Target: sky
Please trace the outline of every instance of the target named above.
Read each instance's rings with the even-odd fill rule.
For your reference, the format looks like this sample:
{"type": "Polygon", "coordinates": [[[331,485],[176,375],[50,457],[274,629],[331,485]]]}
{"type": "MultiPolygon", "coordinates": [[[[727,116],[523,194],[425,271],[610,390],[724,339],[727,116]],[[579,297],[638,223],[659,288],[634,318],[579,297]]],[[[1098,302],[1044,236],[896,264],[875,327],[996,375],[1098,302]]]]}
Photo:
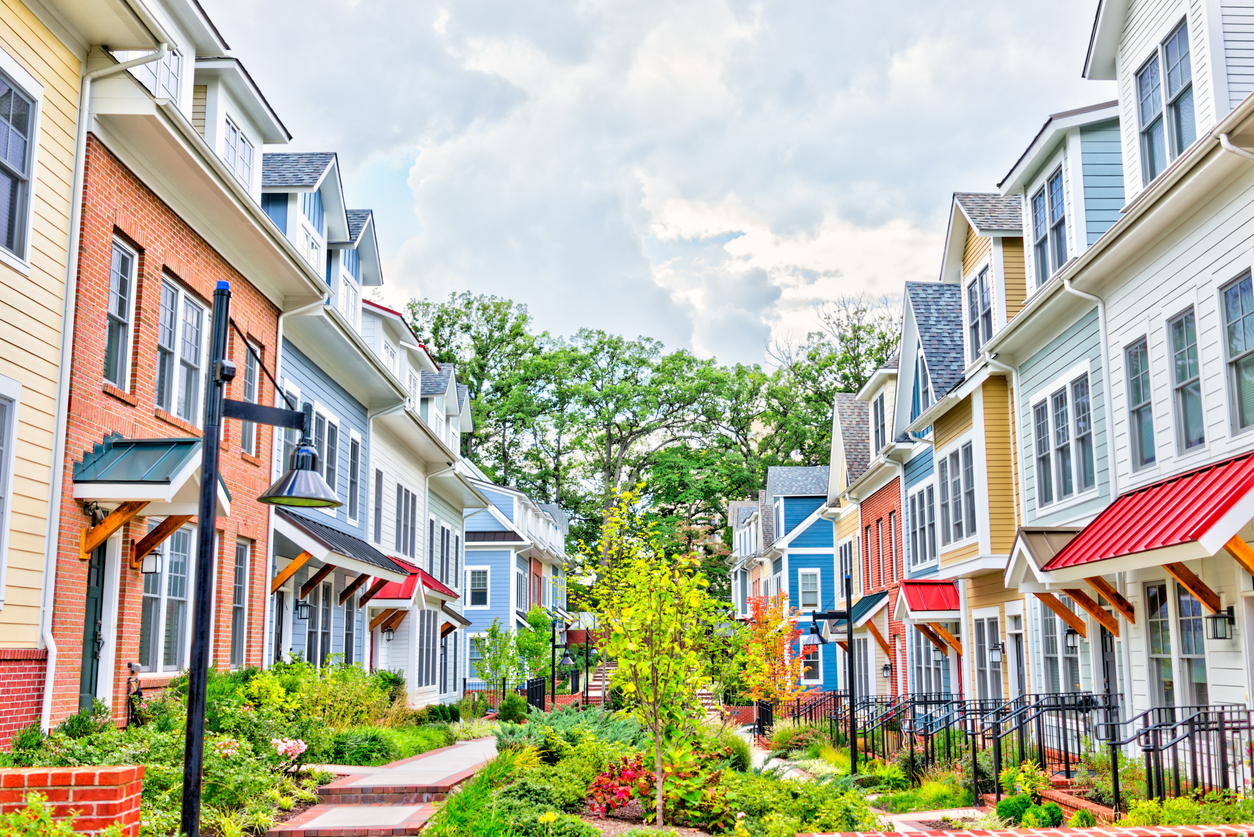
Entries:
{"type": "Polygon", "coordinates": [[[203,0],[203,5],[295,138],[285,151],[338,151],[349,207],[374,208],[384,265],[386,304],[464,290],[507,297],[527,305],[538,328],[566,336],[584,327],[651,337],[725,363],[763,361],[771,339],[797,339],[816,326],[815,305],[854,293],[899,298],[903,282],[936,280],[953,191],[992,191],[1050,113],[1114,98],[1114,84],[1079,77],[1098,0],[1054,0],[1048,3],[903,0],[892,2],[689,0],[457,0],[203,0]]]}

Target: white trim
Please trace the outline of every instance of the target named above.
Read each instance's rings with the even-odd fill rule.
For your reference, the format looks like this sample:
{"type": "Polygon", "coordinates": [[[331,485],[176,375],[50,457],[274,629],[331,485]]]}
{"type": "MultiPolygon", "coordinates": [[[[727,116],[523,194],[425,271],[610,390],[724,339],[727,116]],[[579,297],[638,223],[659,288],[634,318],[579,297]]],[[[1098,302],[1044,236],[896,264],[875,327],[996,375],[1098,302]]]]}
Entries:
{"type": "Polygon", "coordinates": [[[251,587],[249,574],[253,565],[256,541],[241,537],[237,535],[235,539],[235,545],[233,556],[231,586],[232,600],[228,607],[230,611],[230,639],[227,654],[229,668],[233,671],[247,666],[248,640],[247,624],[249,609],[249,596],[251,592],[251,587]],[[238,567],[238,560],[239,550],[241,543],[247,545],[247,561],[243,581],[242,603],[243,617],[243,636],[241,640],[241,660],[238,666],[230,664],[231,645],[234,638],[234,603],[233,599],[234,589],[234,575],[238,567]]]}
{"type": "Polygon", "coordinates": [[[118,614],[119,608],[123,539],[121,533],[115,533],[105,543],[105,571],[102,584],[101,619],[101,638],[105,641],[101,647],[97,675],[96,698],[103,701],[107,706],[112,707],[115,663],[118,650],[118,614]]]}
{"type": "MultiPolygon", "coordinates": [[[[939,502],[938,493],[936,489],[936,482],[937,476],[934,457],[932,474],[912,486],[906,493],[906,502],[904,513],[909,514],[909,502],[912,497],[922,494],[929,488],[933,489],[934,500],[933,511],[935,526],[939,527],[940,523],[938,511],[935,504],[939,502]]],[[[939,533],[936,545],[937,551],[935,556],[925,561],[916,561],[914,550],[910,550],[910,558],[904,567],[906,579],[911,578],[910,573],[922,569],[934,566],[939,563],[940,547],[939,533]]],[[[908,544],[912,529],[907,529],[903,536],[908,544]]],[[[910,526],[914,526],[914,516],[910,515],[910,526]]],[[[926,538],[926,518],[922,531],[926,538]]]]}
{"type": "Polygon", "coordinates": [[[797,608],[803,613],[811,613],[822,608],[821,568],[799,568],[798,572],[797,587],[797,608]],[[803,602],[803,594],[802,577],[809,575],[813,575],[816,580],[816,604],[812,607],[806,607],[803,602]]]}
{"type": "MultiPolygon", "coordinates": [[[[347,464],[348,470],[346,474],[348,489],[345,506],[347,522],[356,525],[360,523],[362,510],[361,495],[363,469],[368,470],[364,461],[364,446],[362,436],[354,429],[350,427],[347,464]],[[357,469],[357,515],[351,515],[348,511],[351,505],[353,477],[352,472],[352,445],[354,441],[358,444],[357,469]]],[[[368,503],[370,491],[368,486],[366,493],[368,503]]]]}
{"type": "MultiPolygon", "coordinates": [[[[981,505],[981,498],[987,496],[986,486],[980,486],[981,463],[977,461],[977,447],[974,443],[976,435],[974,426],[955,439],[944,448],[935,452],[933,460],[933,472],[937,487],[938,554],[942,555],[947,552],[962,548],[980,540],[983,530],[978,519],[981,505]],[[976,517],[974,532],[967,533],[965,510],[965,498],[960,498],[963,510],[963,537],[959,540],[945,542],[944,537],[949,534],[941,527],[941,494],[940,465],[943,459],[946,463],[953,454],[958,454],[959,467],[962,468],[962,451],[968,444],[971,448],[972,474],[972,483],[971,487],[976,499],[974,513],[976,517]]],[[[950,473],[946,490],[952,489],[953,477],[950,473]]],[[[952,512],[953,498],[949,502],[951,518],[950,528],[952,531],[952,512]]],[[[976,413],[974,401],[972,405],[973,420],[976,413]]]]}
{"type": "Polygon", "coordinates": [[[9,401],[11,411],[7,423],[7,438],[0,438],[0,448],[5,452],[4,457],[0,462],[0,610],[3,610],[7,588],[6,583],[7,576],[9,535],[11,526],[16,457],[17,431],[20,412],[22,385],[19,381],[0,374],[0,399],[5,399],[9,401]]]}
{"type": "MultiPolygon", "coordinates": [[[[824,662],[823,658],[822,645],[808,646],[815,649],[818,661],[817,670],[817,677],[811,678],[805,677],[804,652],[802,655],[803,658],[801,682],[805,684],[822,684],[824,681],[824,662]]],[[[808,649],[799,649],[803,652],[808,649]]]]}
{"type": "Polygon", "coordinates": [[[0,261],[29,278],[32,262],[31,258],[35,196],[38,180],[39,150],[43,144],[41,140],[42,114],[45,96],[44,86],[12,56],[0,48],[0,70],[7,74],[19,88],[21,92],[33,101],[29,118],[30,126],[27,139],[30,158],[27,172],[26,197],[24,211],[24,227],[21,240],[23,255],[18,255],[0,247],[0,261]]]}
{"type": "MultiPolygon", "coordinates": [[[[324,434],[325,451],[331,449],[329,442],[330,428],[333,424],[336,430],[335,451],[336,468],[335,473],[335,484],[330,485],[332,492],[339,498],[338,487],[339,475],[341,466],[340,459],[340,421],[338,415],[329,410],[323,403],[315,399],[313,403],[314,415],[314,428],[310,428],[314,435],[315,448],[317,444],[316,433],[317,418],[322,417],[325,423],[324,434]]],[[[338,509],[333,507],[319,509],[320,513],[336,519],[338,509]]],[[[328,457],[323,454],[319,463],[321,475],[326,479],[327,461],[328,457]]]]}
{"type": "MultiPolygon", "coordinates": [[[[112,267],[112,257],[114,248],[120,248],[131,256],[130,292],[129,309],[127,316],[127,330],[119,382],[110,381],[102,369],[100,378],[103,382],[129,393],[135,341],[138,274],[138,262],[139,256],[137,250],[125,242],[115,233],[110,238],[109,266],[104,291],[106,315],[104,324],[105,332],[104,336],[106,351],[109,322],[109,301],[112,267]]],[[[178,330],[176,326],[176,342],[178,330]]]]}
{"type": "Polygon", "coordinates": [[[479,610],[486,610],[491,608],[491,565],[467,565],[463,568],[466,575],[466,596],[462,611],[479,610]],[[473,595],[473,588],[470,582],[470,573],[481,570],[487,573],[486,599],[484,605],[474,605],[470,603],[473,595]]]}
{"type": "Polygon", "coordinates": [[[1090,501],[1102,491],[1097,454],[1096,424],[1092,377],[1091,360],[1086,359],[1046,384],[1037,388],[1029,398],[1025,418],[1028,439],[1023,448],[1028,451],[1027,462],[1032,471],[1034,482],[1032,499],[1038,516],[1044,513],[1050,514],[1090,501]],[[1079,447],[1076,443],[1075,402],[1072,385],[1082,377],[1086,379],[1089,395],[1089,419],[1094,468],[1094,483],[1090,488],[1079,489],[1080,470],[1079,447]],[[1066,394],[1069,425],[1068,443],[1071,447],[1073,492],[1063,499],[1059,497],[1056,477],[1055,436],[1056,431],[1052,399],[1059,391],[1066,394]],[[1052,500],[1044,505],[1040,503],[1040,476],[1037,468],[1039,456],[1036,443],[1035,410],[1043,404],[1046,408],[1050,443],[1048,453],[1050,457],[1050,483],[1052,500]]]}

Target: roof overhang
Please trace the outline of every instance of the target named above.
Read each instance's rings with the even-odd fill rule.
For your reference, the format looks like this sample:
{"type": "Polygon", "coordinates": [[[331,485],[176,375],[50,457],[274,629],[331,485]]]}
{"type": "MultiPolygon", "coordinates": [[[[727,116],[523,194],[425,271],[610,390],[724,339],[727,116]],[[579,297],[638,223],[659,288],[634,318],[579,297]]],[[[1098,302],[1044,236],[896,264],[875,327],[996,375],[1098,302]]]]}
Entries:
{"type": "MultiPolygon", "coordinates": [[[[844,493],[852,502],[858,503],[880,490],[890,483],[892,479],[898,475],[896,468],[891,467],[885,453],[881,452],[869,465],[866,471],[847,487],[844,493]]],[[[886,449],[894,446],[889,444],[886,449]]]]}
{"type": "Polygon", "coordinates": [[[1099,0],[1081,77],[1092,80],[1116,80],[1116,59],[1119,43],[1122,36],[1129,0],[1099,0]]]}
{"type": "Polygon", "coordinates": [[[247,279],[282,310],[292,310],[327,297],[324,279],[301,255],[221,161],[182,112],[169,99],[156,99],[126,72],[99,80],[93,89],[91,115],[93,131],[118,158],[247,279]]]}
{"type": "Polygon", "coordinates": [[[983,554],[945,564],[942,556],[937,576],[942,579],[972,578],[994,572],[1005,572],[1009,556],[1004,554],[983,554]]]}
{"type": "Polygon", "coordinates": [[[287,318],[283,336],[340,385],[356,400],[372,412],[402,405],[405,400],[405,392],[402,386],[334,306],[323,305],[287,318]]]}
{"type": "Polygon", "coordinates": [[[1024,152],[998,184],[1003,195],[1014,193],[1026,186],[1040,169],[1057,151],[1071,129],[1119,118],[1118,101],[1108,101],[1050,115],[1024,152]]]}
{"type": "Polygon", "coordinates": [[[951,580],[917,579],[908,579],[901,582],[897,602],[895,616],[898,621],[907,622],[952,622],[961,620],[960,599],[955,582],[951,580]]]}
{"type": "Polygon", "coordinates": [[[396,409],[379,413],[373,417],[373,421],[381,425],[418,459],[427,464],[428,468],[447,469],[457,460],[457,456],[409,406],[401,405],[396,409]]]}
{"type": "Polygon", "coordinates": [[[869,401],[872,394],[890,380],[896,379],[897,375],[897,368],[880,367],[875,370],[865,384],[858,392],[855,397],[860,401],[869,401]]]}
{"type": "Polygon", "coordinates": [[[470,478],[454,470],[446,470],[429,476],[431,487],[439,492],[445,498],[460,504],[461,509],[487,509],[491,504],[486,496],[481,493],[470,478]]]}
{"type": "MultiPolygon", "coordinates": [[[[138,474],[121,475],[122,468],[106,469],[97,479],[74,479],[73,497],[77,500],[97,503],[106,508],[112,508],[126,502],[144,502],[148,504],[143,511],[144,516],[198,515],[201,479],[201,443],[199,439],[152,439],[148,440],[125,440],[121,444],[154,448],[165,447],[173,449],[169,455],[178,457],[160,477],[154,478],[138,474]]],[[[220,478],[217,493],[217,517],[229,517],[231,512],[230,496],[220,478]]]]}
{"type": "Polygon", "coordinates": [[[1004,583],[1007,589],[1019,589],[1025,592],[1043,592],[1051,581],[1050,574],[1042,572],[1041,567],[1055,555],[1083,530],[1073,527],[1019,527],[1004,574],[1004,583]]]}
{"type": "Polygon", "coordinates": [[[195,61],[195,75],[198,80],[203,77],[216,79],[228,90],[245,113],[260,130],[263,141],[268,144],[280,144],[289,142],[292,137],[238,58],[225,57],[200,58],[195,61]]]}
{"type": "Polygon", "coordinates": [[[355,555],[347,554],[347,550],[331,545],[288,515],[277,513],[272,516],[273,527],[278,547],[286,546],[288,551],[309,553],[314,561],[358,574],[364,574],[388,581],[403,583],[408,577],[407,573],[399,569],[389,569],[355,555]]]}
{"type": "Polygon", "coordinates": [[[165,31],[155,31],[144,24],[126,0],[58,0],[55,7],[55,15],[66,23],[75,35],[83,39],[82,45],[86,51],[94,45],[107,44],[110,49],[122,51],[155,49],[162,41],[173,44],[173,40],[165,31]]]}

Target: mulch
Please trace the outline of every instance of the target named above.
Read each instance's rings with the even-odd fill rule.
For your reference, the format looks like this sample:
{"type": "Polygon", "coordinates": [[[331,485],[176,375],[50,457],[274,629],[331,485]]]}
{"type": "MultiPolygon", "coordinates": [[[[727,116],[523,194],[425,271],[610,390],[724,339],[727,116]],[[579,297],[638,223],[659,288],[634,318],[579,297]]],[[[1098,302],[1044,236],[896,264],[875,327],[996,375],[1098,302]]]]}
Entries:
{"type": "Polygon", "coordinates": [[[659,834],[677,835],[675,837],[710,837],[709,833],[698,829],[673,827],[656,828],[645,824],[643,806],[639,800],[634,800],[627,805],[613,811],[605,818],[598,818],[586,814],[581,817],[582,820],[598,830],[605,837],[615,837],[633,829],[647,828],[659,834]]]}

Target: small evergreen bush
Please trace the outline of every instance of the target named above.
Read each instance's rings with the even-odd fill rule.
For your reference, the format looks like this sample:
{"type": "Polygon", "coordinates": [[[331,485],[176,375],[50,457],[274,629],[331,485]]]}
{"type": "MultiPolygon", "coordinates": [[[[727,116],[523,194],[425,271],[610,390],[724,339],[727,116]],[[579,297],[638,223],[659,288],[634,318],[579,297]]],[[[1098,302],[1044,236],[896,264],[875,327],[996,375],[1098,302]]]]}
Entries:
{"type": "Polygon", "coordinates": [[[997,805],[996,810],[997,816],[1016,824],[1020,823],[1024,814],[1032,805],[1030,798],[1025,795],[1018,795],[1002,799],[997,805]]]}
{"type": "Polygon", "coordinates": [[[507,723],[517,723],[526,718],[528,709],[525,699],[515,692],[505,696],[498,709],[498,720],[507,723]]]}
{"type": "Polygon", "coordinates": [[[1067,822],[1067,827],[1072,828],[1084,828],[1095,827],[1097,824],[1097,820],[1094,814],[1087,809],[1079,808],[1067,822]]]}

